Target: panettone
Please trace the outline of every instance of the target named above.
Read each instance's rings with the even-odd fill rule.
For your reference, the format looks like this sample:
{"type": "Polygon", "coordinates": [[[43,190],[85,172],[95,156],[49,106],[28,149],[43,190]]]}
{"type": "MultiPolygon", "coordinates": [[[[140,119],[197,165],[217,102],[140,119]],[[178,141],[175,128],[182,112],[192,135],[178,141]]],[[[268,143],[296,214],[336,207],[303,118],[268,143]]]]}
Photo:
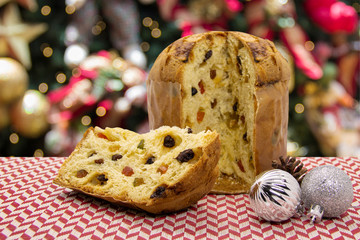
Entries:
{"type": "Polygon", "coordinates": [[[213,131],[204,131],[193,135],[191,128],[183,129],[165,126],[145,134],[140,134],[119,128],[110,128],[102,129],[97,127],[89,129],[70,156],[64,162],[54,182],[62,186],[78,190],[84,193],[110,201],[120,205],[143,210],[155,214],[173,212],[186,208],[195,203],[211,190],[218,176],[219,172],[217,164],[220,156],[220,148],[219,135],[213,131]]]}
{"type": "Polygon", "coordinates": [[[192,128],[195,133],[208,129],[215,130],[220,134],[221,146],[221,156],[219,162],[220,174],[212,191],[216,193],[240,193],[247,192],[259,172],[270,169],[272,160],[286,155],[287,130],[288,122],[288,81],[290,77],[290,70],[287,62],[277,50],[272,42],[247,34],[239,32],[225,32],[215,31],[200,34],[196,34],[179,39],[164,49],[157,59],[152,67],[147,80],[148,106],[150,128],[154,129],[164,125],[184,127],[188,126],[192,128]]]}

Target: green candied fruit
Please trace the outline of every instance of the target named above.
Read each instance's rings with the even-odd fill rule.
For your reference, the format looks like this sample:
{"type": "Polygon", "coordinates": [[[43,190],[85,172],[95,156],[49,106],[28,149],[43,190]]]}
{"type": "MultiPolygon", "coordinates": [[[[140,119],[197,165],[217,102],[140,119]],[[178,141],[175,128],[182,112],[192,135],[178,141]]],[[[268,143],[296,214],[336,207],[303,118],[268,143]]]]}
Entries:
{"type": "Polygon", "coordinates": [[[137,148],[142,149],[143,151],[144,147],[144,141],[145,143],[144,139],[141,139],[141,140],[138,145],[137,148]]]}
{"type": "Polygon", "coordinates": [[[140,185],[144,184],[144,179],[142,178],[135,178],[133,184],[134,187],[140,186],[140,185]]]}

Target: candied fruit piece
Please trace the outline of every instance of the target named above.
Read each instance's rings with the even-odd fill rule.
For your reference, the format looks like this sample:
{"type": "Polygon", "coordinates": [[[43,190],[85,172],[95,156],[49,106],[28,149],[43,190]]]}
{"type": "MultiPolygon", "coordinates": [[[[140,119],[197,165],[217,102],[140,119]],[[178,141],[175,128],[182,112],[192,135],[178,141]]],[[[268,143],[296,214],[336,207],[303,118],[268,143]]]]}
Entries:
{"type": "Polygon", "coordinates": [[[200,89],[200,92],[202,95],[205,91],[204,84],[202,80],[198,83],[198,85],[200,89]]]}
{"type": "Polygon", "coordinates": [[[105,134],[101,133],[97,133],[97,137],[104,139],[109,140],[107,136],[105,134]]]}
{"type": "Polygon", "coordinates": [[[168,165],[164,164],[162,164],[157,170],[157,172],[161,173],[161,175],[166,173],[168,169],[168,165]]]}
{"type": "Polygon", "coordinates": [[[140,185],[144,184],[144,179],[142,178],[135,178],[133,184],[134,187],[140,186],[140,185]]]}
{"type": "Polygon", "coordinates": [[[143,150],[144,148],[144,144],[145,140],[143,139],[141,139],[137,147],[138,148],[143,150]]]}
{"type": "Polygon", "coordinates": [[[245,170],[241,160],[238,160],[238,165],[239,169],[243,172],[245,172],[245,170]]]}
{"type": "Polygon", "coordinates": [[[132,176],[134,173],[133,169],[131,167],[127,166],[125,166],[122,171],[122,175],[123,174],[126,176],[132,176]]]}
{"type": "Polygon", "coordinates": [[[204,110],[200,109],[199,110],[197,113],[197,122],[200,123],[203,121],[205,114],[204,110]]]}

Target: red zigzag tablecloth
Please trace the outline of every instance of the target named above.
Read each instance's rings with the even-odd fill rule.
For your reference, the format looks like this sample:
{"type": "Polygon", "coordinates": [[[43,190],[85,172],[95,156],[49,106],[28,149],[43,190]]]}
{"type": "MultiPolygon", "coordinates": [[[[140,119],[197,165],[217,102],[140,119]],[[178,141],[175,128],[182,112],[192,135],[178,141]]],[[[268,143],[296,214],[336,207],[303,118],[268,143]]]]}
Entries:
{"type": "MultiPolygon", "coordinates": [[[[126,239],[217,239],[360,239],[360,208],[351,208],[339,218],[333,219],[325,219],[320,224],[311,225],[305,216],[297,219],[293,218],[280,224],[270,223],[259,219],[249,205],[249,198],[247,194],[241,195],[209,195],[200,200],[197,204],[182,212],[168,215],[154,216],[115,206],[108,203],[53,184],[52,181],[65,158],[0,158],[0,239],[126,239]]],[[[360,158],[300,158],[308,169],[321,165],[330,164],[338,167],[346,171],[352,180],[354,191],[354,199],[353,206],[360,206],[360,158]]]]}

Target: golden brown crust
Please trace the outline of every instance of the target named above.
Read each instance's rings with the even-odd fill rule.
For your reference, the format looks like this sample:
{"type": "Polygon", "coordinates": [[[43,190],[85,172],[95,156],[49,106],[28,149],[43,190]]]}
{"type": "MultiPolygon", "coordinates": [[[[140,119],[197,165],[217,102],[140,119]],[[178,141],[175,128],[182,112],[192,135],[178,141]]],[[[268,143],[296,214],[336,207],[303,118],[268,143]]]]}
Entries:
{"type": "Polygon", "coordinates": [[[118,205],[144,211],[155,214],[159,214],[173,212],[184,209],[194,204],[211,190],[219,174],[219,170],[217,165],[220,154],[220,145],[219,134],[213,135],[211,142],[202,148],[201,152],[201,156],[179,181],[172,185],[166,185],[165,197],[155,198],[149,198],[145,201],[140,202],[123,195],[114,195],[91,186],[83,185],[77,185],[70,182],[64,177],[64,173],[70,170],[66,168],[66,163],[72,160],[73,155],[77,154],[77,151],[81,151],[82,147],[87,135],[95,129],[89,128],[84,135],[84,138],[79,142],[74,151],[65,161],[62,166],[57,177],[52,181],[56,184],[79,191],[92,196],[104,199],[118,205]]]}
{"type": "Polygon", "coordinates": [[[188,62],[189,58],[191,59],[191,50],[199,39],[205,38],[210,41],[213,38],[220,36],[225,38],[229,35],[235,36],[249,51],[253,56],[253,60],[257,70],[259,78],[256,85],[260,87],[267,84],[272,84],[279,81],[285,82],[289,81],[287,76],[290,72],[286,63],[286,61],[276,49],[274,45],[271,41],[241,32],[209,32],[204,34],[195,34],[180,39],[174,42],[170,45],[159,55],[150,72],[148,79],[152,81],[173,82],[177,82],[181,84],[182,78],[180,76],[183,70],[184,64],[188,62]]]}
{"type": "MultiPolygon", "coordinates": [[[[192,50],[200,40],[212,42],[214,38],[221,37],[225,38],[231,36],[237,39],[239,43],[239,47],[245,47],[247,52],[254,57],[249,60],[254,67],[257,77],[255,84],[254,103],[256,111],[255,122],[253,153],[257,173],[271,168],[271,160],[286,155],[286,147],[288,116],[288,80],[290,77],[290,70],[287,62],[277,50],[272,42],[245,33],[235,32],[207,32],[209,33],[197,34],[182,38],[176,41],[169,46],[161,53],[150,71],[147,82],[148,94],[148,103],[150,127],[154,129],[163,125],[185,127],[185,122],[181,113],[183,102],[182,98],[183,92],[183,76],[185,64],[193,59],[192,50]]],[[[221,193],[237,193],[246,191],[250,188],[249,183],[243,183],[235,180],[230,176],[223,175],[216,185],[212,192],[221,193]]]]}

